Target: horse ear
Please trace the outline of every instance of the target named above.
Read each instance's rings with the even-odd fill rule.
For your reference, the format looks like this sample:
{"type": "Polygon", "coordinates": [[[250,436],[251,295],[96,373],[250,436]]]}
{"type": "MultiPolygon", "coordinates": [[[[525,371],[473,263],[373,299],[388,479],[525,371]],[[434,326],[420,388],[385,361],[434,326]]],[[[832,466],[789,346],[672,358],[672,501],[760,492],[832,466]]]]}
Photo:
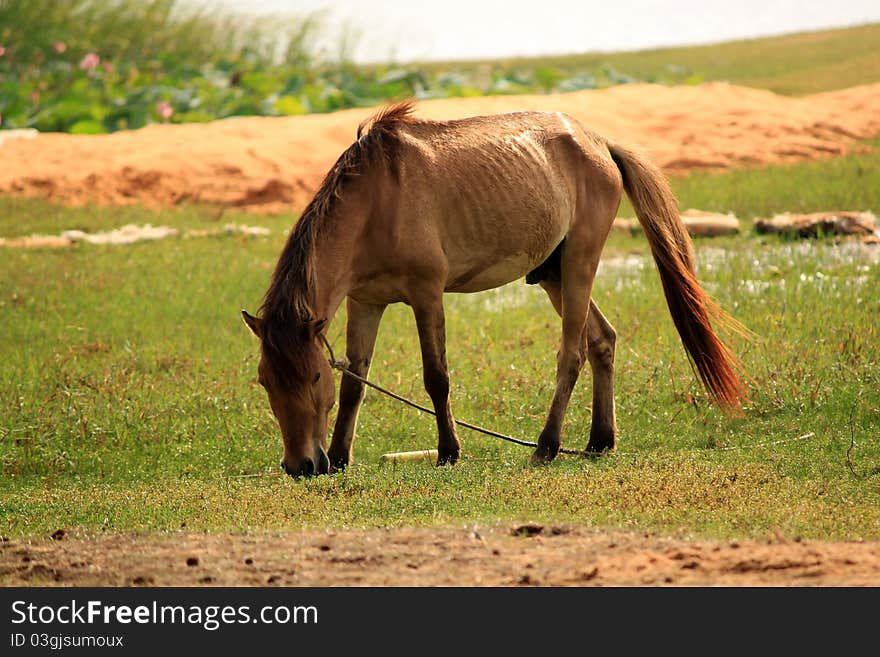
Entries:
{"type": "Polygon", "coordinates": [[[261,326],[261,320],[258,318],[251,315],[246,311],[242,309],[241,314],[245,323],[255,336],[262,339],[261,326]]]}
{"type": "Polygon", "coordinates": [[[318,337],[325,328],[328,322],[327,318],[323,318],[321,319],[311,320],[308,326],[309,331],[312,337],[318,337]]]}

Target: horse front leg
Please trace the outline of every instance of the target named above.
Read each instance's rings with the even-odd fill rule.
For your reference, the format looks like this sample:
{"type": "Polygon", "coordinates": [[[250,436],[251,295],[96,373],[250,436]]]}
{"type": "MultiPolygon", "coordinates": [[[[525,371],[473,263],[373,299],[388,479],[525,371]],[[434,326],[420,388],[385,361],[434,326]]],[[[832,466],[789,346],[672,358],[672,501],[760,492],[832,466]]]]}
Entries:
{"type": "MultiPolygon", "coordinates": [[[[380,321],[386,306],[365,304],[360,303],[349,297],[347,301],[346,356],[350,364],[348,369],[365,379],[368,375],[380,321]]],[[[358,380],[343,374],[340,385],[339,408],[328,453],[331,471],[342,470],[352,462],[352,447],[355,436],[358,415],[365,392],[365,385],[358,380]]]]}
{"type": "Polygon", "coordinates": [[[460,456],[460,444],[451,410],[449,395],[450,389],[445,346],[445,318],[441,290],[439,294],[431,295],[428,300],[412,304],[418,330],[422,356],[424,384],[434,406],[438,431],[438,458],[437,465],[453,464],[457,462],[460,456]]]}

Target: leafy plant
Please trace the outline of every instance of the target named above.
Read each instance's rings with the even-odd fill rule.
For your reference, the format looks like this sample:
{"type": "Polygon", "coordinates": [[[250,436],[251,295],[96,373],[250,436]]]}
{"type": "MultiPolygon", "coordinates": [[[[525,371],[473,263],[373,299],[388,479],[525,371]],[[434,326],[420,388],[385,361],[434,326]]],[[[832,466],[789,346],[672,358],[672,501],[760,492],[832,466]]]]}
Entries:
{"type": "Polygon", "coordinates": [[[237,115],[284,116],[370,106],[409,96],[421,99],[503,94],[567,92],[641,81],[696,85],[707,79],[728,79],[785,91],[817,90],[877,80],[876,59],[870,47],[880,33],[880,25],[719,45],[636,53],[588,54],[565,57],[468,62],[357,66],[349,60],[357,33],[344,33],[333,57],[320,56],[312,47],[313,38],[322,28],[322,15],[264,19],[198,10],[180,0],[0,0],[0,128],[21,128],[90,134],[137,128],[156,122],[200,122],[237,115]]]}
{"type": "Polygon", "coordinates": [[[283,116],[367,106],[405,97],[425,98],[562,91],[596,86],[596,77],[585,72],[572,77],[554,66],[494,66],[489,70],[439,71],[416,65],[355,66],[348,58],[354,36],[347,34],[335,60],[325,60],[312,53],[310,43],[322,24],[319,14],[293,19],[272,21],[187,9],[175,0],[0,0],[0,127],[91,134],[138,128],[153,122],[197,122],[237,115],[283,116]]]}

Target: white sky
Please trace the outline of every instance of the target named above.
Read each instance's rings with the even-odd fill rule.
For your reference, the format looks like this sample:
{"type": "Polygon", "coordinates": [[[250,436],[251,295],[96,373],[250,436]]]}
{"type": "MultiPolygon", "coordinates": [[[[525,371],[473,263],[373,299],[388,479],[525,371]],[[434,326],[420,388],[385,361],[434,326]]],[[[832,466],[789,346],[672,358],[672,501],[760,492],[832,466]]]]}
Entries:
{"type": "Polygon", "coordinates": [[[360,34],[352,56],[359,61],[406,61],[432,59],[469,59],[637,49],[718,41],[880,21],[880,0],[483,0],[444,0],[440,3],[426,0],[386,0],[378,2],[352,0],[193,0],[214,7],[226,7],[252,14],[306,14],[319,10],[326,11],[326,41],[318,45],[335,55],[340,32],[350,25],[360,34]]]}

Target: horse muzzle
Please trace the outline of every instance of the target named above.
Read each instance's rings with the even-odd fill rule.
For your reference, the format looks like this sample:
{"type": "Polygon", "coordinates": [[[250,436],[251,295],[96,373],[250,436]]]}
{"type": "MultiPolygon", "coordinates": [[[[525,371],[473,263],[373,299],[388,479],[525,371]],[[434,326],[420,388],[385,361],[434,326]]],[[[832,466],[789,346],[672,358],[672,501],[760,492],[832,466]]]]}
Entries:
{"type": "Polygon", "coordinates": [[[291,465],[284,460],[280,464],[285,473],[294,478],[307,477],[318,475],[328,474],[330,465],[328,456],[322,447],[318,447],[315,458],[310,457],[306,457],[297,464],[291,465]]]}

